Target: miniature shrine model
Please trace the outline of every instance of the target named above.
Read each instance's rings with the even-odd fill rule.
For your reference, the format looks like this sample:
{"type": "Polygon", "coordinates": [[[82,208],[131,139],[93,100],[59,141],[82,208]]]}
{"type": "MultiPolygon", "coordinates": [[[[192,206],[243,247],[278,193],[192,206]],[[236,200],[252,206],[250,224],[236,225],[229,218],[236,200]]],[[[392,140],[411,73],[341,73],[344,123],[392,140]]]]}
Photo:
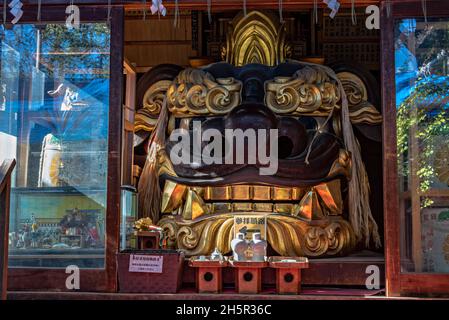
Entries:
{"type": "Polygon", "coordinates": [[[0,122],[0,161],[15,158],[17,167],[7,175],[12,187],[4,188],[10,214],[4,254],[8,259],[8,298],[27,298],[28,292],[39,291],[37,299],[73,291],[80,295],[95,292],[113,299],[156,298],[162,293],[173,299],[207,299],[245,297],[293,298],[449,295],[449,185],[447,135],[449,76],[449,5],[439,0],[428,1],[424,15],[421,1],[318,1],[315,7],[313,1],[251,1],[212,1],[210,10],[198,1],[163,1],[157,6],[151,2],[120,1],[111,8],[106,5],[80,4],[82,19],[80,27],[66,27],[64,3],[43,1],[40,20],[36,23],[31,6],[25,6],[23,21],[2,30],[0,122]],[[369,4],[380,9],[381,29],[368,27],[369,4]],[[65,282],[73,265],[80,269],[81,287],[74,289],[65,282]],[[21,34],[28,34],[27,43],[18,41],[21,34]]]}

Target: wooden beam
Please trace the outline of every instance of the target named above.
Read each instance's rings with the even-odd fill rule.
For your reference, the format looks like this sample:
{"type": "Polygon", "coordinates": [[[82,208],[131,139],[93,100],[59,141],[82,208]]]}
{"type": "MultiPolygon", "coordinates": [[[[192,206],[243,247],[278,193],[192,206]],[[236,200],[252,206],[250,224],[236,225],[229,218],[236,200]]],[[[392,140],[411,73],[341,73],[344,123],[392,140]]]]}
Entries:
{"type": "Polygon", "coordinates": [[[386,288],[387,296],[398,296],[400,292],[399,282],[400,266],[400,218],[398,192],[396,122],[395,89],[394,46],[394,21],[392,16],[388,17],[386,5],[382,5],[381,22],[383,27],[381,30],[381,70],[382,96],[383,134],[383,169],[384,219],[386,278],[386,288]]]}
{"type": "Polygon", "coordinates": [[[124,60],[123,65],[125,70],[125,74],[136,74],[137,72],[137,71],[134,65],[125,57],[124,56],[124,60]]]}
{"type": "MultiPolygon", "coordinates": [[[[241,9],[244,3],[240,0],[211,0],[212,9],[221,8],[219,9],[228,8],[241,9]]],[[[206,0],[185,0],[178,3],[179,8],[185,10],[185,9],[206,10],[206,0]]],[[[279,4],[279,0],[247,0],[247,8],[265,8],[270,7],[277,8],[279,4]]],[[[314,0],[283,0],[283,8],[296,8],[299,6],[306,7],[313,7],[314,0]]],[[[113,6],[120,6],[124,5],[135,8],[142,8],[143,4],[142,1],[136,0],[117,0],[119,1],[114,1],[113,6]]],[[[75,5],[83,5],[108,6],[108,0],[78,0],[75,5]]],[[[42,0],[41,5],[68,5],[67,1],[61,0],[42,0]]],[[[371,4],[379,4],[381,0],[357,0],[355,4],[359,7],[371,4]]],[[[30,6],[37,6],[39,1],[40,0],[22,0],[23,7],[30,6]]],[[[164,0],[163,3],[167,9],[172,9],[176,5],[175,0],[164,0]]],[[[341,7],[351,7],[353,1],[349,0],[339,0],[341,7]]],[[[410,0],[392,0],[392,2],[410,2],[410,0]]],[[[327,7],[327,5],[319,1],[318,5],[321,7],[327,7]]],[[[147,8],[151,8],[151,2],[147,2],[147,8]]]]}
{"type": "Polygon", "coordinates": [[[15,159],[4,161],[0,167],[0,300],[6,300],[7,292],[8,268],[8,256],[9,234],[9,218],[10,202],[11,180],[11,175],[16,163],[15,159]]]}

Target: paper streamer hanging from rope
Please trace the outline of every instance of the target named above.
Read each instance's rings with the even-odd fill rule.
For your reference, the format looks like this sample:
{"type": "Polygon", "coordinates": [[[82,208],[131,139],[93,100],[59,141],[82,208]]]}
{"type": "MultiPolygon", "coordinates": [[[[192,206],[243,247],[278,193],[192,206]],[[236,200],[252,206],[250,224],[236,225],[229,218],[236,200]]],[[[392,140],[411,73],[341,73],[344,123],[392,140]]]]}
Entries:
{"type": "Polygon", "coordinates": [[[391,0],[387,0],[386,5],[387,16],[388,18],[391,17],[391,0]]]}
{"type": "Polygon", "coordinates": [[[340,3],[336,0],[323,0],[324,3],[327,4],[328,8],[331,9],[331,14],[330,12],[329,16],[332,20],[336,15],[337,14],[340,7],[340,3]]]}
{"type": "Polygon", "coordinates": [[[313,7],[313,19],[315,22],[315,24],[318,24],[318,0],[314,0],[313,7]]]}
{"type": "Polygon", "coordinates": [[[108,0],[107,18],[107,24],[110,25],[111,16],[112,0],[108,0]]]}
{"type": "Polygon", "coordinates": [[[278,0],[278,4],[279,12],[280,22],[282,23],[284,22],[283,17],[283,0],[278,0]]]}
{"type": "Polygon", "coordinates": [[[41,21],[41,4],[42,0],[38,0],[37,16],[37,21],[41,21]]]}
{"type": "Polygon", "coordinates": [[[352,23],[353,25],[357,25],[357,16],[355,6],[355,0],[351,0],[351,13],[352,23]]]}
{"type": "Polygon", "coordinates": [[[179,4],[178,0],[175,0],[175,6],[174,23],[174,27],[179,27],[180,23],[179,14],[180,14],[179,11],[179,4]]]}
{"type": "Polygon", "coordinates": [[[210,25],[212,23],[211,10],[211,0],[207,0],[207,5],[208,15],[208,19],[210,25]]]}
{"type": "Polygon", "coordinates": [[[152,0],[152,4],[150,8],[152,14],[158,13],[159,17],[160,15],[165,16],[166,14],[166,9],[164,5],[162,4],[162,0],[152,0]]]}
{"type": "Polygon", "coordinates": [[[426,25],[428,24],[427,15],[427,0],[422,0],[422,7],[424,18],[426,25]]]}
{"type": "Polygon", "coordinates": [[[5,26],[6,22],[6,14],[7,14],[6,10],[7,4],[7,0],[4,0],[3,3],[3,26],[5,26]]]}
{"type": "Polygon", "coordinates": [[[243,0],[243,13],[246,18],[247,12],[247,1],[245,0],[243,0]]]}
{"type": "Polygon", "coordinates": [[[146,20],[146,0],[143,0],[143,20],[146,20]]]}

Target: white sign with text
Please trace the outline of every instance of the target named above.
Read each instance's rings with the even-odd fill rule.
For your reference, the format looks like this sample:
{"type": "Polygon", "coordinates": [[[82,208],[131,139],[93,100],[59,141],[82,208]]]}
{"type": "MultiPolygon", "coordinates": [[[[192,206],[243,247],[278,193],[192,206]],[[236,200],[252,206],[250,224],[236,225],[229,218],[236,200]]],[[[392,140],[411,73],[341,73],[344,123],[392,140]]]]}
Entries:
{"type": "Polygon", "coordinates": [[[141,255],[130,255],[129,268],[129,272],[134,272],[155,273],[162,273],[163,261],[163,256],[141,255]]]}

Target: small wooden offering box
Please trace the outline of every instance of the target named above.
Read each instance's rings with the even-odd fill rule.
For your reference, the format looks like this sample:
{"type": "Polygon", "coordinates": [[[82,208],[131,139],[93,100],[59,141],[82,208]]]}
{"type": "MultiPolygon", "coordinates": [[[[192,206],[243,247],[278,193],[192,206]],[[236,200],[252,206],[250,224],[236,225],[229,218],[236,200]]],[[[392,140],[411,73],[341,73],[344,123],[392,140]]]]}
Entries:
{"type": "Polygon", "coordinates": [[[160,249],[160,232],[156,231],[135,231],[135,235],[137,236],[138,240],[138,249],[142,250],[153,249],[160,249]]]}
{"type": "Polygon", "coordinates": [[[251,294],[256,294],[261,292],[262,286],[262,269],[268,266],[268,262],[248,261],[234,261],[231,256],[229,260],[229,264],[236,268],[236,288],[238,293],[251,294]]]}
{"type": "Polygon", "coordinates": [[[222,292],[222,268],[227,266],[229,264],[225,258],[221,260],[212,260],[208,257],[205,259],[201,259],[198,257],[191,257],[189,262],[189,266],[196,268],[196,285],[199,293],[218,293],[222,292]]]}
{"type": "Polygon", "coordinates": [[[308,268],[309,266],[307,258],[303,257],[270,257],[268,262],[270,267],[276,269],[276,289],[278,294],[299,294],[301,291],[301,269],[308,268]]]}

